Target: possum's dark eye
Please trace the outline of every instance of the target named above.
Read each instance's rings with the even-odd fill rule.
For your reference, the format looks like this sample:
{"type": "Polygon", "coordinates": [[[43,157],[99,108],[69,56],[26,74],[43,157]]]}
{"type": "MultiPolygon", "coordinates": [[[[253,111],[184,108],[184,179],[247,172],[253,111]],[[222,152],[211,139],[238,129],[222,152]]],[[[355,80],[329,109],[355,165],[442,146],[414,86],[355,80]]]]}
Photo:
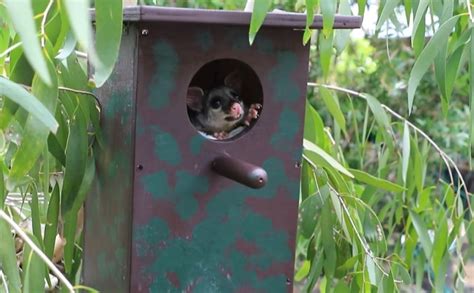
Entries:
{"type": "Polygon", "coordinates": [[[220,98],[214,98],[210,101],[210,105],[213,109],[217,109],[221,107],[222,102],[220,98]]]}

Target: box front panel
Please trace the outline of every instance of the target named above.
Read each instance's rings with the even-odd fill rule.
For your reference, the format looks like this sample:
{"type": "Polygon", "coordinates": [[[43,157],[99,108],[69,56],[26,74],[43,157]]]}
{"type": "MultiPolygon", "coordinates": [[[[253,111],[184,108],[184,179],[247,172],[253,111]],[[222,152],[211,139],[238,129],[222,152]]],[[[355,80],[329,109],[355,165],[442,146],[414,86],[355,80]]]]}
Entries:
{"type": "Polygon", "coordinates": [[[301,32],[285,29],[263,28],[252,47],[248,43],[248,27],[154,23],[143,23],[139,42],[137,112],[135,147],[135,175],[134,182],[131,290],[159,292],[173,291],[208,292],[287,292],[292,290],[299,182],[308,59],[308,48],[301,45],[301,32]],[[185,101],[187,89],[195,73],[209,61],[228,58],[236,59],[248,64],[258,76],[263,90],[263,110],[255,126],[242,136],[230,141],[211,141],[199,134],[190,122],[185,101]],[[227,155],[262,167],[268,172],[268,182],[265,187],[255,190],[215,174],[210,168],[210,163],[217,155],[227,155]]]}

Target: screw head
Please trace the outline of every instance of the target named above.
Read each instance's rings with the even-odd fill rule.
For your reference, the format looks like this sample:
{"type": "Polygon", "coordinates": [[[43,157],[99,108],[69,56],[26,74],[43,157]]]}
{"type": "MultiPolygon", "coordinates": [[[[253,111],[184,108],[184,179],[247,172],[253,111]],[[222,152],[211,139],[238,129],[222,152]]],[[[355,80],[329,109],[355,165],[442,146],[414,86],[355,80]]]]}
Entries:
{"type": "Polygon", "coordinates": [[[143,36],[147,36],[149,34],[149,30],[147,29],[142,29],[141,33],[143,36]]]}

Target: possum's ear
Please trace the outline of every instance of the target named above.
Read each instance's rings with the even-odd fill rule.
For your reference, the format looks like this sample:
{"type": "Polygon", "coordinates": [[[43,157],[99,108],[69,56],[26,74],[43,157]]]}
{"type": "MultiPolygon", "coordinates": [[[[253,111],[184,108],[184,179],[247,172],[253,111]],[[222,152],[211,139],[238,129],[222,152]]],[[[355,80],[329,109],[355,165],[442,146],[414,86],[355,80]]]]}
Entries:
{"type": "Polygon", "coordinates": [[[186,103],[188,107],[189,108],[194,111],[200,112],[202,109],[202,100],[204,95],[204,91],[201,88],[197,87],[189,87],[187,91],[186,103]]]}
{"type": "Polygon", "coordinates": [[[236,70],[227,75],[224,80],[224,85],[231,88],[236,91],[240,93],[241,92],[242,84],[242,79],[239,71],[236,70]]]}

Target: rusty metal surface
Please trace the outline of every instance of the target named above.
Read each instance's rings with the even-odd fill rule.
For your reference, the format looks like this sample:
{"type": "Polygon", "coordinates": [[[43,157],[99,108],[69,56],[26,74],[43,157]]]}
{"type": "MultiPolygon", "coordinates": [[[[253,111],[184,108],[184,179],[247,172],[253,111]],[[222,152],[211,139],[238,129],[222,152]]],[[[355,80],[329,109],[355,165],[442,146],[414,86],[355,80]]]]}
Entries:
{"type": "MultiPolygon", "coordinates": [[[[213,10],[182,8],[175,8],[151,6],[133,6],[124,8],[124,19],[127,21],[154,21],[184,23],[218,24],[243,25],[248,26],[250,22],[251,12],[237,11],[213,10]]],[[[272,12],[267,14],[264,22],[264,26],[286,27],[293,28],[304,28],[306,25],[306,16],[304,13],[280,12],[272,12]]],[[[336,15],[333,28],[343,29],[360,28],[363,19],[359,16],[350,16],[336,15]]],[[[323,27],[322,15],[316,15],[311,28],[319,29],[323,27]]]]}
{"type": "Polygon", "coordinates": [[[130,261],[131,229],[132,222],[131,211],[133,188],[133,160],[134,146],[133,141],[135,121],[135,113],[136,49],[137,33],[135,27],[129,27],[124,33],[118,62],[110,79],[103,87],[97,90],[97,95],[102,105],[101,122],[105,142],[103,146],[95,148],[97,169],[97,176],[92,190],[86,201],[86,207],[84,245],[84,267],[83,271],[84,283],[103,292],[128,292],[130,283],[130,261]]]}
{"type": "Polygon", "coordinates": [[[183,23],[140,23],[138,66],[137,114],[135,146],[135,165],[139,167],[134,176],[131,292],[291,292],[294,266],[294,254],[299,188],[299,163],[301,155],[309,48],[302,45],[302,33],[291,29],[264,27],[252,48],[248,43],[248,27],[201,24],[190,26],[183,23]],[[200,135],[189,121],[185,100],[186,92],[195,72],[209,61],[226,58],[237,59],[251,66],[260,79],[263,91],[263,110],[257,123],[245,134],[232,141],[211,141],[200,135]],[[268,184],[257,190],[242,185],[217,174],[211,170],[210,164],[217,156],[227,155],[264,168],[268,173],[268,184]]]}

